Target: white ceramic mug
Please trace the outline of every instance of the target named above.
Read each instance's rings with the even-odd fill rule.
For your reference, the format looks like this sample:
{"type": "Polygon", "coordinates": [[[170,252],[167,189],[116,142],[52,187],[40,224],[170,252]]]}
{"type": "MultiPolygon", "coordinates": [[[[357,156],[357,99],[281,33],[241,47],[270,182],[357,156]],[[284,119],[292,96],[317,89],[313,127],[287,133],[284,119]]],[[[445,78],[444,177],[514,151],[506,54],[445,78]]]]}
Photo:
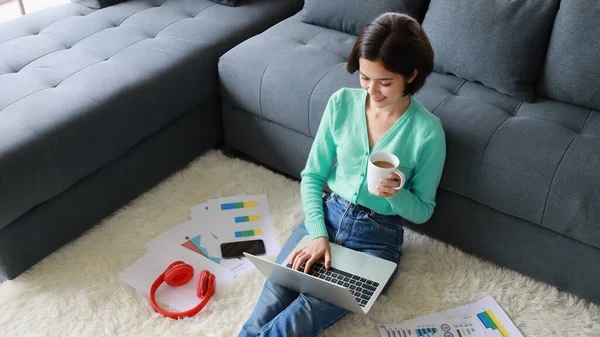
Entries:
{"type": "Polygon", "coordinates": [[[375,152],[370,155],[368,164],[367,177],[368,189],[370,193],[374,194],[377,192],[377,188],[380,184],[380,179],[390,179],[390,174],[397,174],[400,178],[400,187],[394,187],[395,190],[399,190],[404,186],[405,180],[405,176],[398,168],[400,164],[400,159],[390,152],[379,151],[381,152],[375,152]]]}

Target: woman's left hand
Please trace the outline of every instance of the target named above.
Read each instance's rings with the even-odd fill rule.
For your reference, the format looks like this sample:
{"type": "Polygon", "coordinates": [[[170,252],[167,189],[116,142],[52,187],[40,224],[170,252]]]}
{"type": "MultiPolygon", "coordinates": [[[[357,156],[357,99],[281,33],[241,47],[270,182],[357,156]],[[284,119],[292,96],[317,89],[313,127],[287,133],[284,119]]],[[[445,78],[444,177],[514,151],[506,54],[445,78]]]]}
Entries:
{"type": "Polygon", "coordinates": [[[393,188],[399,188],[401,183],[400,176],[394,173],[391,173],[388,179],[381,179],[378,187],[375,194],[382,197],[389,198],[394,196],[400,191],[393,188]]]}

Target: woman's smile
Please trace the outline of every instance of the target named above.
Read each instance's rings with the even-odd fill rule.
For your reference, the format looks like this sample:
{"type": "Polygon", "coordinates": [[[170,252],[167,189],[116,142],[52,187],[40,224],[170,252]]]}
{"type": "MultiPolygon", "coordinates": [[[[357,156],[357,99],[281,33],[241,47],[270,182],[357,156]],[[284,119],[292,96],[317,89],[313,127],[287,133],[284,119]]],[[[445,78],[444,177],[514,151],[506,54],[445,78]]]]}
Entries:
{"type": "Polygon", "coordinates": [[[371,96],[371,98],[374,102],[379,103],[383,102],[386,98],[385,96],[379,97],[376,98],[376,97],[371,96]]]}

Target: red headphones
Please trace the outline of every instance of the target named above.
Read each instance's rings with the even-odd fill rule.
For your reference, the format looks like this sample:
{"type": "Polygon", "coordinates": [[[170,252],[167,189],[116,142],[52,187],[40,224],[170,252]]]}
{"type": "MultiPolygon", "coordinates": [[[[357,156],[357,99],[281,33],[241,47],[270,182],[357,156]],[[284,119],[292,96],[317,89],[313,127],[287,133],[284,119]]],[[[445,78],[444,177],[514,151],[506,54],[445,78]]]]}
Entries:
{"type": "Polygon", "coordinates": [[[169,312],[162,309],[156,304],[155,298],[155,294],[160,285],[164,282],[172,286],[180,286],[185,284],[193,278],[194,274],[194,270],[192,266],[181,261],[176,261],[167,267],[166,271],[159,276],[152,285],[150,292],[150,301],[155,311],[167,317],[177,319],[187,317],[192,317],[202,310],[214,293],[215,289],[215,275],[206,270],[201,271],[197,281],[197,288],[196,292],[198,297],[202,300],[197,306],[189,310],[182,312],[169,312]]]}

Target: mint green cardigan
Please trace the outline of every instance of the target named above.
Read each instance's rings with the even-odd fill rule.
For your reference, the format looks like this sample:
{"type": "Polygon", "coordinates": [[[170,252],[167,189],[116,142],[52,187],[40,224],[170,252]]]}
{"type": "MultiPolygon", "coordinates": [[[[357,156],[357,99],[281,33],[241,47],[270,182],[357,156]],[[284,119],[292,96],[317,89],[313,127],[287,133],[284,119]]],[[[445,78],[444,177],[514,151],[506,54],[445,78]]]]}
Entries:
{"type": "Polygon", "coordinates": [[[440,120],[415,99],[411,95],[411,101],[408,109],[371,149],[369,144],[366,120],[366,102],[368,95],[364,89],[343,88],[334,93],[329,100],[323,115],[305,167],[301,173],[301,194],[305,217],[305,225],[312,239],[322,236],[328,236],[323,215],[322,190],[325,181],[332,191],[348,201],[368,208],[377,213],[385,215],[398,215],[414,223],[423,223],[431,217],[435,204],[435,196],[441,177],[446,155],[445,135],[440,120]],[[394,153],[400,160],[400,170],[405,174],[406,180],[404,187],[393,197],[386,198],[373,195],[368,191],[366,176],[369,154],[377,151],[386,151],[394,153]],[[331,170],[334,159],[335,164],[331,170]]]}

